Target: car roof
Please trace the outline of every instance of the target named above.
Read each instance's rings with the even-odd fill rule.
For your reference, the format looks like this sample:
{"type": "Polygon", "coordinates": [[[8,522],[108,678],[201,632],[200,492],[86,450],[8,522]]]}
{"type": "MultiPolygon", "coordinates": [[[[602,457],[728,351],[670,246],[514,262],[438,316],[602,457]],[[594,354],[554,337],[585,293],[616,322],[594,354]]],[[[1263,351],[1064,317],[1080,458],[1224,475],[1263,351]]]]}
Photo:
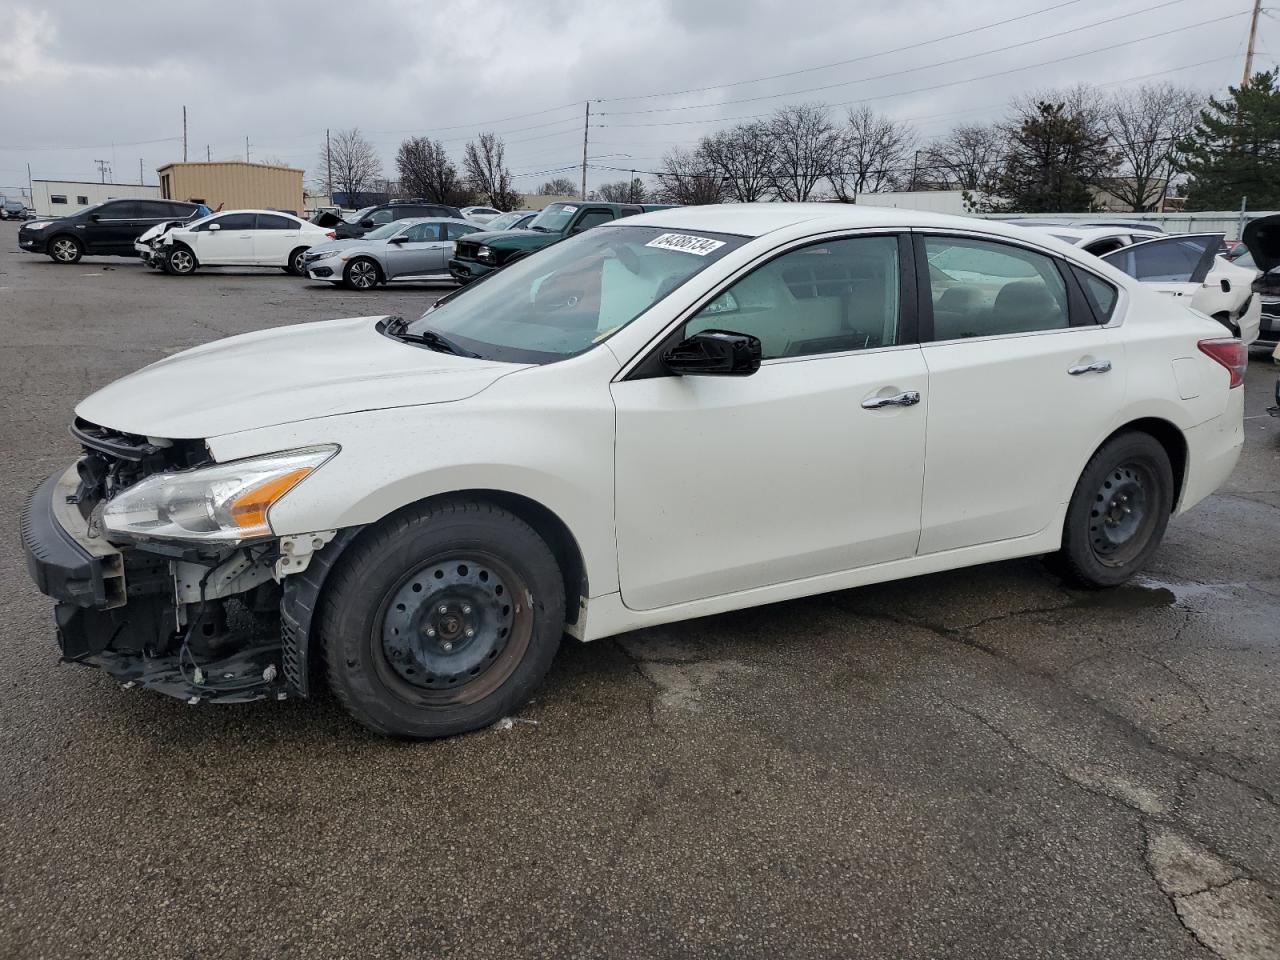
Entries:
{"type": "Polygon", "coordinates": [[[229,210],[225,209],[211,213],[211,216],[220,216],[228,214],[241,214],[245,213],[279,215],[301,220],[302,218],[294,214],[279,210],[267,209],[251,209],[247,208],[243,209],[238,208],[229,210]]]}
{"type": "Polygon", "coordinates": [[[893,207],[875,207],[836,203],[771,203],[757,203],[684,206],[629,216],[620,225],[645,225],[687,230],[701,230],[756,237],[803,223],[809,224],[815,232],[826,230],[878,228],[919,228],[971,230],[1012,238],[1025,238],[1029,228],[999,221],[951,215],[893,207]]]}
{"type": "Polygon", "coordinates": [[[1155,231],[1139,230],[1127,227],[1104,227],[1084,228],[1060,226],[1037,226],[1018,223],[1022,229],[1051,234],[1061,239],[1071,238],[1072,242],[1078,245],[1112,237],[1137,235],[1153,239],[1163,238],[1168,235],[1155,231]]]}

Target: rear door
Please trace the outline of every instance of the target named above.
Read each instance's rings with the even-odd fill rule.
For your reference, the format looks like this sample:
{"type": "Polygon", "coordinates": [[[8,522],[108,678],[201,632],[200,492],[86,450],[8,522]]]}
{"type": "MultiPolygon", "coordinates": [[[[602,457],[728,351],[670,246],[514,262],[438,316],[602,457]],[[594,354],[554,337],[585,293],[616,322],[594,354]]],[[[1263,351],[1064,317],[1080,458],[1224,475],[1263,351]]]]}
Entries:
{"type": "Polygon", "coordinates": [[[301,227],[300,222],[282,214],[271,214],[259,213],[257,218],[252,240],[252,262],[265,266],[286,266],[289,253],[298,246],[301,227]]]}
{"type": "Polygon", "coordinates": [[[1103,256],[1103,260],[1160,292],[1176,298],[1185,305],[1191,306],[1191,299],[1201,287],[1212,266],[1224,238],[1224,234],[1189,234],[1150,240],[1134,244],[1103,256]]]}

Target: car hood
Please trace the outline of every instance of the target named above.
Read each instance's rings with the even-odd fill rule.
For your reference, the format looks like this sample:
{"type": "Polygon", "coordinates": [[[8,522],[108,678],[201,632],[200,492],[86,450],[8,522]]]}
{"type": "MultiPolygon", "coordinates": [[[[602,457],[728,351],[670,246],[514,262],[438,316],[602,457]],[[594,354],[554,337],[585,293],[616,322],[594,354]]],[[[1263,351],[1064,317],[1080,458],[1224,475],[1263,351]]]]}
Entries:
{"type": "Polygon", "coordinates": [[[1253,258],[1256,267],[1265,274],[1280,265],[1280,214],[1253,219],[1245,226],[1241,239],[1253,258]]]}
{"type": "Polygon", "coordinates": [[[173,220],[153,226],[138,237],[136,242],[147,243],[152,240],[170,230],[181,226],[186,221],[178,220],[173,220]]]}
{"type": "Polygon", "coordinates": [[[385,241],[369,240],[361,238],[332,240],[312,245],[308,250],[309,254],[320,254],[326,256],[331,256],[349,249],[358,248],[367,249],[373,246],[386,246],[385,241]]]}
{"type": "Polygon", "coordinates": [[[370,410],[454,401],[473,396],[521,365],[460,357],[397,341],[381,334],[376,327],[384,317],[365,317],[294,325],[227,338],[188,350],[144,367],[89,396],[76,407],[76,414],[87,421],[136,435],[174,439],[201,439],[273,425],[370,410]]]}
{"type": "Polygon", "coordinates": [[[493,231],[484,231],[468,234],[463,238],[465,242],[503,248],[535,247],[549,244],[559,239],[561,235],[520,228],[511,230],[493,231]]]}

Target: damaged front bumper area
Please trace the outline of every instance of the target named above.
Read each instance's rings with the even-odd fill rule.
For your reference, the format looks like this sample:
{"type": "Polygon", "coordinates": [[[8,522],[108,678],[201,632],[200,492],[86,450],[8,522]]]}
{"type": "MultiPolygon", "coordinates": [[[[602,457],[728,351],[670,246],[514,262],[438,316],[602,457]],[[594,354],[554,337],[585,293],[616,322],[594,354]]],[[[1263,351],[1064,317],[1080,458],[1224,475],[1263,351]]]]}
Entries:
{"type": "MultiPolygon", "coordinates": [[[[63,661],[100,667],[126,686],[140,686],[189,701],[242,702],[307,694],[306,646],[311,603],[300,614],[297,597],[282,605],[294,615],[280,618],[284,574],[305,573],[314,554],[336,536],[330,531],[232,546],[159,543],[111,544],[100,532],[97,505],[85,503],[86,491],[100,468],[91,449],[78,464],[43,481],[30,497],[21,519],[21,534],[29,572],[40,591],[56,600],[56,634],[63,661]]],[[[319,581],[290,577],[318,594],[319,581]]]]}

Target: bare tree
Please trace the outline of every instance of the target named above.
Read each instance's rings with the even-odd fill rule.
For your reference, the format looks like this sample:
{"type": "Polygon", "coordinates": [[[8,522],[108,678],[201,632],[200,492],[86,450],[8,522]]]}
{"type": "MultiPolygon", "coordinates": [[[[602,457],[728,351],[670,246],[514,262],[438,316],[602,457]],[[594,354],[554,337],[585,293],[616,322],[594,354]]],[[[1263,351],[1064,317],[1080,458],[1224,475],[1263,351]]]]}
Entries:
{"type": "Polygon", "coordinates": [[[423,198],[436,203],[465,206],[470,196],[461,180],[457,169],[440,142],[424,137],[414,137],[403,140],[397,155],[397,165],[402,190],[409,196],[423,198]]]}
{"type": "Polygon", "coordinates": [[[724,191],[721,177],[697,152],[674,148],[664,156],[661,171],[657,173],[658,186],[658,196],[662,201],[683,205],[698,205],[722,202],[724,191]]]}
{"type": "Polygon", "coordinates": [[[963,124],[953,128],[949,134],[934,143],[922,156],[922,167],[928,169],[931,177],[946,187],[973,192],[984,190],[997,171],[1006,146],[1006,139],[1000,128],[991,124],[963,124]]]}
{"type": "Polygon", "coordinates": [[[354,204],[358,195],[372,187],[374,183],[382,174],[382,166],[376,150],[360,133],[357,127],[346,130],[339,130],[331,137],[329,150],[321,149],[319,163],[322,168],[331,163],[333,185],[337,190],[345,193],[348,203],[354,204]]]}
{"type": "Polygon", "coordinates": [[[815,188],[830,173],[837,151],[839,137],[829,119],[826,105],[818,103],[782,106],[773,115],[768,124],[769,133],[774,145],[774,162],[771,177],[772,189],[780,200],[795,201],[808,200],[815,188]]]}
{"type": "Polygon", "coordinates": [[[624,180],[601,185],[598,190],[598,198],[606,202],[625,203],[646,203],[648,191],[644,183],[639,177],[628,180],[624,180]]]}
{"type": "Polygon", "coordinates": [[[560,177],[544,183],[538,190],[538,195],[547,196],[578,196],[580,186],[569,179],[564,177],[560,177]]]}
{"type": "Polygon", "coordinates": [[[1104,122],[1118,160],[1116,175],[1106,183],[1107,191],[1136,212],[1149,211],[1156,207],[1177,164],[1178,158],[1177,142],[1195,123],[1205,99],[1195,91],[1168,83],[1142,85],[1134,89],[1117,91],[1110,99],[1104,122]]]}
{"type": "Polygon", "coordinates": [[[736,126],[703,138],[697,148],[698,154],[713,170],[721,175],[729,196],[740,202],[755,202],[767,198],[771,190],[776,159],[775,145],[768,126],[760,122],[734,125],[736,126]]]}
{"type": "Polygon", "coordinates": [[[465,148],[463,163],[467,181],[472,190],[486,203],[499,209],[512,209],[522,201],[520,195],[514,191],[511,173],[505,164],[505,147],[503,142],[495,133],[485,132],[475,141],[468,142],[465,148]]]}
{"type": "Polygon", "coordinates": [[[878,113],[865,104],[848,111],[844,128],[838,132],[836,151],[828,179],[837,198],[844,202],[855,202],[858,194],[881,191],[905,184],[912,179],[908,172],[917,140],[914,130],[910,125],[878,113]]]}

